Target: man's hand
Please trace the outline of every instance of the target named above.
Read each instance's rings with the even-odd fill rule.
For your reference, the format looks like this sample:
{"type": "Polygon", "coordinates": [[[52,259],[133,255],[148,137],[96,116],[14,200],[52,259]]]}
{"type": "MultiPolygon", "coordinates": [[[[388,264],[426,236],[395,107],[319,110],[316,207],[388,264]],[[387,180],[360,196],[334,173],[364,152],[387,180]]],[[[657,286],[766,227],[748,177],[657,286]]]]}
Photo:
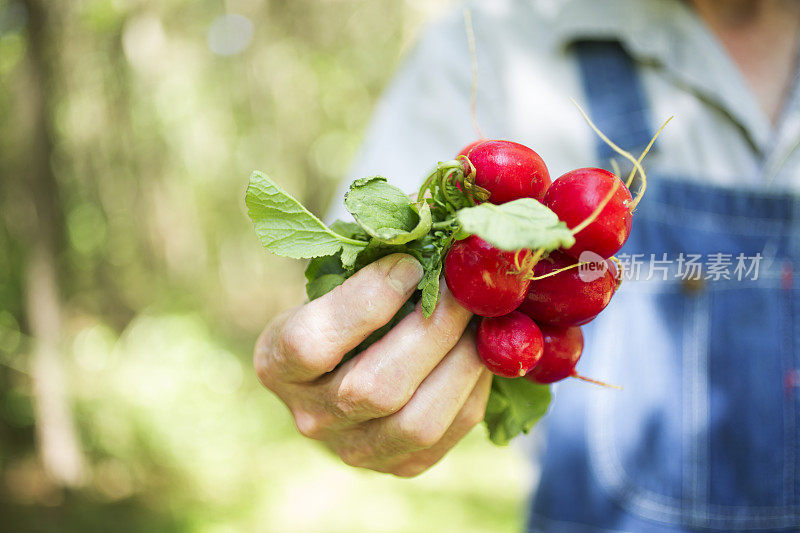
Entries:
{"type": "Polygon", "coordinates": [[[333,372],[346,353],[353,349],[373,331],[386,324],[414,291],[423,274],[420,264],[407,254],[393,254],[364,268],[325,296],[280,315],[266,327],[255,346],[254,363],[259,379],[289,407],[299,431],[305,436],[322,441],[348,464],[403,476],[414,476],[424,471],[446,454],[483,417],[491,383],[491,375],[484,367],[477,353],[472,331],[466,330],[471,314],[457,303],[443,284],[441,298],[433,315],[426,319],[418,308],[381,339],[333,372]]]}

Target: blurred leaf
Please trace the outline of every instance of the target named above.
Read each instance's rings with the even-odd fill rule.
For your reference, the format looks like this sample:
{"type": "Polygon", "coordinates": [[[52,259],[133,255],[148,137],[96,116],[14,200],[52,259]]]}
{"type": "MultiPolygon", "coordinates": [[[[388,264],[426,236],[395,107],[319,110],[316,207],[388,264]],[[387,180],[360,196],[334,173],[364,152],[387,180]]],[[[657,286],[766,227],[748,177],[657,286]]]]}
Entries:
{"type": "Polygon", "coordinates": [[[506,445],[515,437],[521,433],[527,433],[546,412],[551,400],[551,391],[549,385],[537,385],[523,378],[505,378],[497,376],[493,376],[492,386],[485,414],[484,421],[489,431],[489,436],[492,442],[499,445],[506,445]]]}
{"type": "Polygon", "coordinates": [[[567,248],[574,244],[574,238],[566,224],[560,221],[555,213],[535,199],[523,198],[500,205],[496,205],[486,202],[474,207],[461,209],[456,213],[464,231],[478,236],[500,249],[504,250],[537,249],[554,250],[562,247],[567,248]]]}

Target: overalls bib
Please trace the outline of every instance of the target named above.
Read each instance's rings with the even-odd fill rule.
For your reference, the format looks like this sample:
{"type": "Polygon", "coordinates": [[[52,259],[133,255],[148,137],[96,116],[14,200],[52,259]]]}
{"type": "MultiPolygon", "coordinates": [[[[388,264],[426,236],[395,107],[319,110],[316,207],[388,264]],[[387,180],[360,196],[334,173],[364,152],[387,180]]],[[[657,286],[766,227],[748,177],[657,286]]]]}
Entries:
{"type": "MultiPolygon", "coordinates": [[[[532,503],[529,531],[568,532],[595,531],[668,532],[698,529],[722,531],[800,531],[800,284],[791,273],[800,273],[800,197],[761,192],[756,181],[750,190],[704,185],[701,179],[651,174],[647,192],[633,217],[633,231],[620,256],[639,280],[626,279],[605,312],[584,328],[587,344],[578,368],[581,374],[624,386],[620,392],[569,379],[558,385],[553,406],[543,425],[546,435],[542,477],[532,503]],[[699,254],[700,281],[685,280],[688,260],[699,254]]],[[[651,137],[652,127],[633,61],[616,42],[578,43],[576,50],[591,114],[609,137],[636,153],[651,137]]],[[[612,153],[606,147],[598,148],[598,162],[607,163],[612,153]]]]}

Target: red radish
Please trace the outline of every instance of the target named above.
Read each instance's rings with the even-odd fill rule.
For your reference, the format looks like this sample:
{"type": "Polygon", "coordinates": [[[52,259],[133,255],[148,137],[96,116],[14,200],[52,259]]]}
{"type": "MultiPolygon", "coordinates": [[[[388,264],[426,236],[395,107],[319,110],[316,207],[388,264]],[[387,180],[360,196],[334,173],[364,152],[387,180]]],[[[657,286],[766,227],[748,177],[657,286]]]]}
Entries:
{"type": "Polygon", "coordinates": [[[445,259],[444,266],[444,274],[449,289],[458,302],[472,312],[480,316],[495,317],[507,314],[517,308],[524,299],[530,283],[520,271],[520,263],[530,251],[512,252],[499,250],[477,236],[471,236],[453,244],[445,259]]]}
{"type": "Polygon", "coordinates": [[[543,338],[544,344],[543,355],[539,362],[525,377],[532,382],[543,384],[553,383],[568,377],[576,375],[575,367],[581,356],[584,344],[583,334],[579,327],[564,327],[544,325],[539,325],[543,338]]]}
{"type": "MultiPolygon", "coordinates": [[[[541,201],[552,182],[544,162],[538,154],[526,146],[511,141],[495,140],[477,141],[463,150],[468,150],[466,155],[475,171],[475,184],[491,192],[489,201],[494,204],[500,204],[521,198],[534,198],[541,201]]],[[[469,168],[465,168],[465,173],[469,173],[469,168]]]]}
{"type": "Polygon", "coordinates": [[[565,222],[567,226],[574,229],[591,216],[616,186],[616,190],[608,202],[595,219],[575,234],[575,244],[564,252],[577,259],[583,251],[591,251],[605,258],[613,256],[626,241],[630,233],[632,220],[631,207],[633,200],[628,189],[619,177],[608,171],[596,168],[581,168],[567,173],[557,179],[544,196],[543,203],[558,215],[559,219],[565,222]]]}
{"type": "Polygon", "coordinates": [[[535,366],[542,356],[544,339],[541,331],[534,321],[522,313],[514,311],[507,315],[495,318],[482,318],[477,330],[476,342],[479,355],[488,369],[496,375],[512,378],[524,376],[535,366]]]}
{"type": "Polygon", "coordinates": [[[539,384],[550,384],[571,377],[605,387],[620,389],[621,387],[586,377],[578,374],[575,368],[582,354],[584,343],[582,332],[579,327],[561,327],[538,325],[543,335],[544,347],[542,357],[536,365],[524,377],[530,381],[539,384]]]}
{"type": "Polygon", "coordinates": [[[532,280],[526,296],[519,309],[538,323],[561,326],[573,326],[585,324],[590,321],[608,305],[617,287],[617,270],[612,261],[605,259],[604,263],[593,264],[590,272],[587,267],[577,267],[577,261],[561,252],[555,251],[538,262],[534,268],[532,280]],[[547,276],[553,272],[568,267],[573,267],[556,274],[547,276]],[[583,279],[595,278],[588,281],[582,279],[580,268],[583,268],[583,279]]]}

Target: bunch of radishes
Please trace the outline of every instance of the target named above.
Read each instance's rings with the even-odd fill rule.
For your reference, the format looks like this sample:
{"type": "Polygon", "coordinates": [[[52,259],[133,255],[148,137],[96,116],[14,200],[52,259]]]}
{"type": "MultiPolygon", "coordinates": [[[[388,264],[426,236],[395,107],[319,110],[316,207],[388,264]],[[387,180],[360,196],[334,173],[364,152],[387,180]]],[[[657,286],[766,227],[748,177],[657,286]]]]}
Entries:
{"type": "Polygon", "coordinates": [[[511,378],[523,376],[534,383],[549,384],[571,376],[578,377],[575,368],[583,350],[583,335],[579,327],[595,318],[609,303],[620,282],[621,274],[612,257],[626,241],[631,230],[632,211],[636,204],[626,184],[616,174],[597,168],[582,168],[569,172],[552,182],[542,157],[529,148],[514,142],[498,140],[480,140],[465,147],[459,155],[465,175],[473,175],[475,185],[489,192],[487,202],[501,204],[522,198],[535,198],[553,211],[573,232],[576,241],[571,247],[546,253],[542,250],[501,251],[476,235],[454,242],[445,259],[444,274],[451,293],[463,306],[481,317],[477,330],[477,349],[484,363],[495,375],[511,378]],[[580,275],[579,269],[589,267],[593,275],[580,275]],[[588,262],[583,252],[590,252],[588,262]]]}
{"type": "Polygon", "coordinates": [[[355,179],[343,200],[354,221],[337,221],[328,227],[266,175],[256,171],[251,175],[245,200],[256,231],[266,249],[280,256],[310,260],[305,271],[309,301],[326,295],[364,267],[389,254],[404,253],[415,257],[423,267],[423,277],[413,295],[384,326],[375,331],[341,360],[340,364],[366,349],[417,308],[425,318],[433,314],[441,297],[439,282],[442,271],[452,296],[481,319],[477,329],[477,350],[488,368],[495,374],[484,418],[492,441],[503,445],[520,432],[527,432],[546,411],[551,399],[549,384],[577,374],[575,368],[584,346],[580,326],[592,320],[609,304],[622,276],[612,257],[626,241],[631,229],[631,214],[646,190],[646,175],[640,163],[656,137],[637,159],[614,144],[583,114],[592,130],[634,166],[625,182],[612,172],[592,167],[571,171],[552,182],[543,160],[532,150],[516,142],[481,140],[465,148],[455,160],[439,162],[413,198],[380,176],[355,179]],[[635,199],[629,191],[636,173],[640,178],[635,199]]]}

